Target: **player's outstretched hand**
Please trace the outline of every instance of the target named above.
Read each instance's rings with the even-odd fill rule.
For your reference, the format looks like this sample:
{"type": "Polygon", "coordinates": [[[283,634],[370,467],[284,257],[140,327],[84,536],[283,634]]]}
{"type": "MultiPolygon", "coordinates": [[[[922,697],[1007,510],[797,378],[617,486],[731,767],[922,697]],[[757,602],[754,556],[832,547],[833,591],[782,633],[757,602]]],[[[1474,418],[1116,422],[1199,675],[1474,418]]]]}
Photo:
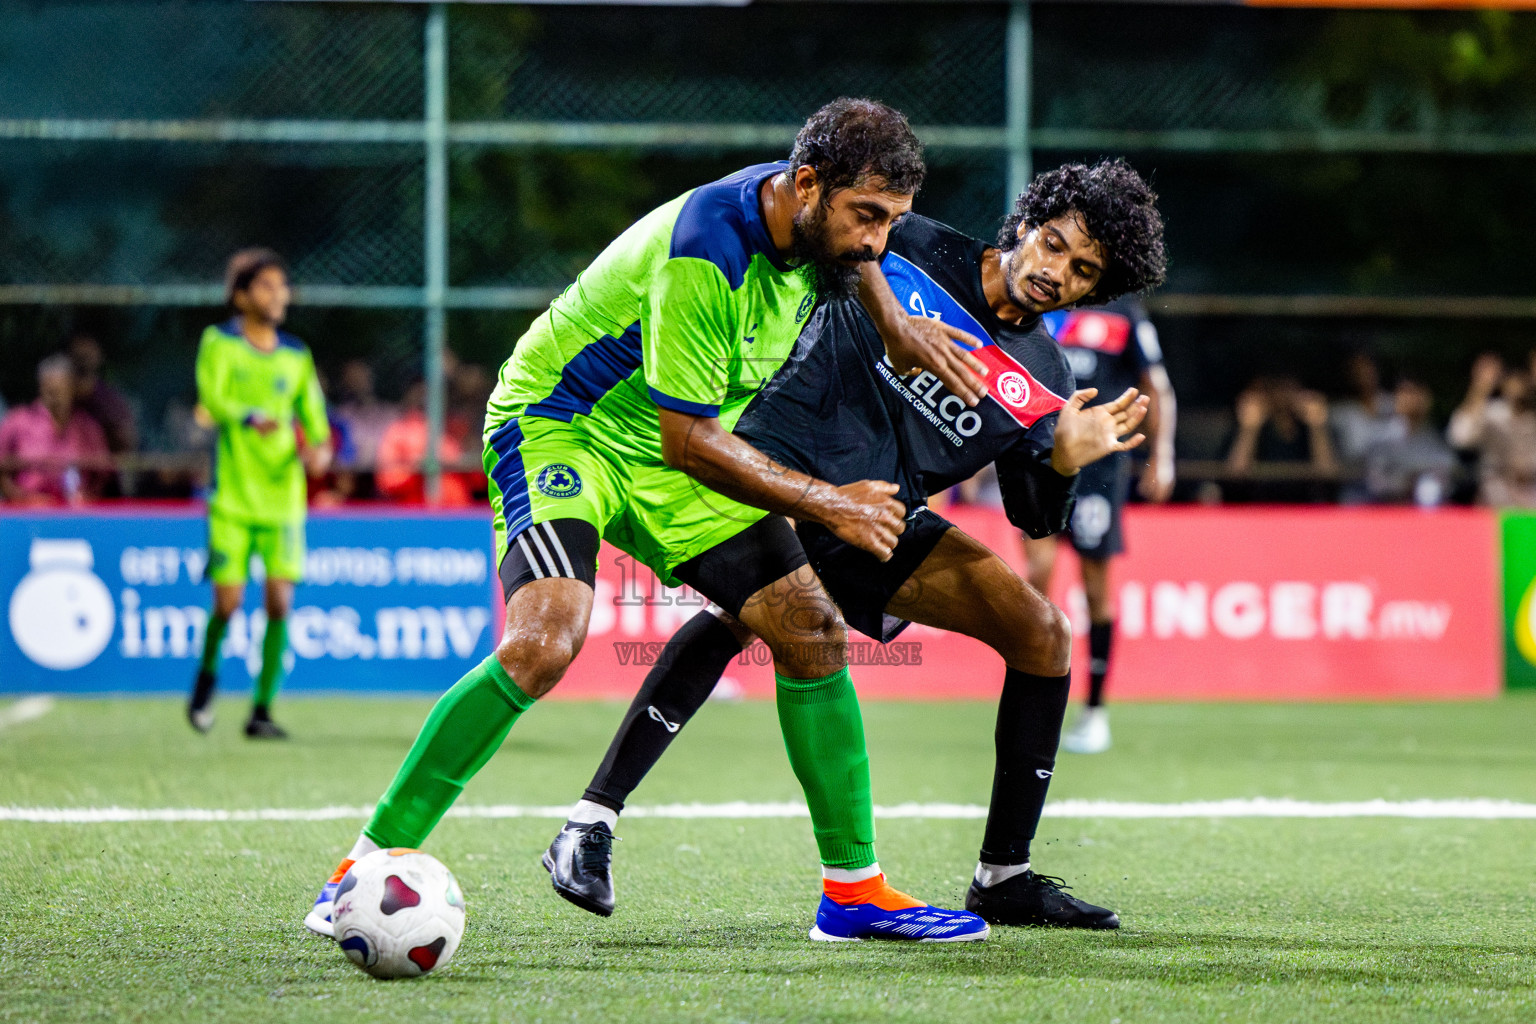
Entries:
{"type": "Polygon", "coordinates": [[[890,560],[899,535],[905,530],[905,506],[894,498],[899,488],[895,484],[883,481],[864,480],[833,488],[835,495],[822,519],[823,523],[841,539],[873,554],[882,561],[890,560]]]}
{"type": "Polygon", "coordinates": [[[1072,475],[1087,465],[1112,453],[1134,449],[1146,439],[1143,434],[1131,434],[1145,418],[1151,400],[1134,388],[1129,388],[1112,402],[1085,408],[1085,404],[1097,395],[1097,389],[1076,390],[1059,414],[1052,453],[1052,467],[1064,475],[1072,475]]]}
{"type": "Polygon", "coordinates": [[[901,324],[898,337],[885,340],[887,356],[894,370],[902,376],[919,369],[926,370],[938,377],[949,391],[959,397],[969,406],[974,406],[988,393],[984,380],[986,368],[970,351],[980,346],[980,341],[964,331],[929,316],[908,316],[901,324]]]}

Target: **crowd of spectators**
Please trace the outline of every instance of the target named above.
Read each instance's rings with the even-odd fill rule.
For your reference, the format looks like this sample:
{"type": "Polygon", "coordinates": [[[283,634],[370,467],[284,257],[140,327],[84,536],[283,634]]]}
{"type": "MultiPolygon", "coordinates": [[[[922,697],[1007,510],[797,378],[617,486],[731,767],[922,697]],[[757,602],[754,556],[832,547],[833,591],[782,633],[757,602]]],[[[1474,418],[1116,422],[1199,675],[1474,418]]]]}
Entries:
{"type": "MultiPolygon", "coordinates": [[[[0,502],[26,506],[77,505],[112,497],[194,497],[206,493],[214,433],[191,393],[165,403],[159,429],[150,440],[156,458],[148,457],[139,428],[140,404],[104,377],[105,357],[101,342],[91,333],[77,332],[37,366],[37,399],[8,406],[0,395],[0,502]]],[[[424,457],[428,447],[423,381],[409,384],[400,403],[385,400],[376,393],[373,367],[363,359],[344,362],[327,391],[329,416],[336,441],[336,461],[326,477],[313,483],[313,500],[322,505],[373,499],[406,502],[425,501],[424,457]]],[[[444,354],[448,406],[438,457],[444,468],[441,503],[468,506],[485,494],[487,484],[479,463],[480,433],[493,380],[483,366],[462,362],[451,351],[444,354]]]]}
{"type": "MultiPolygon", "coordinates": [[[[1453,501],[1536,508],[1536,355],[1534,350],[1525,365],[1509,365],[1497,355],[1483,354],[1472,365],[1469,387],[1443,431],[1433,418],[1434,395],[1422,380],[1403,374],[1387,387],[1377,362],[1365,353],[1353,353],[1344,365],[1349,392],[1332,400],[1286,375],[1260,375],[1236,397],[1216,471],[1186,481],[1182,496],[1208,502],[1318,502],[1437,505],[1453,501]]],[[[8,406],[0,395],[0,501],[28,505],[78,504],[117,496],[188,497],[206,492],[212,431],[190,396],[168,402],[153,440],[161,460],[141,458],[140,404],[106,379],[104,350],[97,336],[80,330],[37,366],[37,399],[8,406]]],[[[371,363],[352,358],[325,379],[337,457],[329,475],[313,484],[316,504],[374,500],[415,503],[426,500],[424,465],[428,442],[424,381],[410,381],[398,403],[379,396],[371,363]]],[[[494,381],[484,366],[464,362],[445,352],[445,428],[437,455],[444,469],[440,501],[449,506],[469,506],[485,495],[487,484],[479,460],[485,406],[494,381]]]]}
{"type": "Polygon", "coordinates": [[[1452,445],[1475,456],[1479,501],[1492,506],[1536,508],[1536,350],[1532,352],[1525,367],[1507,367],[1497,355],[1483,354],[1474,364],[1467,393],[1451,417],[1448,433],[1452,445]]]}
{"type": "Polygon", "coordinates": [[[1338,499],[1347,504],[1412,504],[1430,508],[1460,498],[1498,507],[1536,507],[1536,354],[1533,350],[1527,367],[1509,367],[1498,355],[1484,354],[1475,361],[1468,390],[1443,431],[1433,419],[1434,393],[1421,379],[1402,374],[1390,389],[1383,386],[1379,367],[1371,357],[1357,352],[1346,363],[1350,394],[1331,404],[1321,393],[1305,390],[1289,377],[1257,377],[1235,402],[1235,426],[1225,448],[1225,477],[1218,496],[1226,501],[1312,501],[1338,499]]]}

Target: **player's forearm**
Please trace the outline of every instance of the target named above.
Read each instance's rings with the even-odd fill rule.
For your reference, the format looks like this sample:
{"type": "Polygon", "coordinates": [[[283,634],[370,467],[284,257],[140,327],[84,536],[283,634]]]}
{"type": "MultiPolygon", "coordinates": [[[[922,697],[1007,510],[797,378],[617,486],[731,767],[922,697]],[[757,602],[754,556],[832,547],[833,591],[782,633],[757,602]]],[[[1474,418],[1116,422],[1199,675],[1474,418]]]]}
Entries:
{"type": "Polygon", "coordinates": [[[717,419],[686,417],[695,422],[663,432],[664,460],[673,468],[681,470],[709,488],[742,503],[790,517],[828,524],[842,496],[829,483],[783,466],[721,427],[717,419]]]}
{"type": "Polygon", "coordinates": [[[1331,472],[1338,468],[1327,426],[1310,426],[1310,437],[1312,460],[1312,465],[1317,469],[1324,472],[1331,472]]]}
{"type": "Polygon", "coordinates": [[[1242,427],[1235,439],[1227,460],[1229,470],[1236,472],[1245,472],[1252,467],[1258,439],[1259,428],[1242,427]]]}
{"type": "Polygon", "coordinates": [[[862,263],[860,267],[859,299],[888,348],[900,330],[908,314],[896,297],[878,262],[862,263]]]}
{"type": "MultiPolygon", "coordinates": [[[[1081,461],[1081,456],[1074,456],[1068,447],[1060,445],[1053,445],[1049,452],[1048,462],[1051,468],[1059,475],[1064,478],[1071,478],[1076,476],[1087,462],[1081,461]]],[[[1088,463],[1097,459],[1089,459],[1088,463]]]]}
{"type": "MultiPolygon", "coordinates": [[[[1156,412],[1156,420],[1147,431],[1153,452],[1155,458],[1169,467],[1173,465],[1175,457],[1175,439],[1177,416],[1176,399],[1171,389],[1164,387],[1153,390],[1153,408],[1156,412]]],[[[1148,419],[1152,419],[1150,413],[1148,419]]]]}

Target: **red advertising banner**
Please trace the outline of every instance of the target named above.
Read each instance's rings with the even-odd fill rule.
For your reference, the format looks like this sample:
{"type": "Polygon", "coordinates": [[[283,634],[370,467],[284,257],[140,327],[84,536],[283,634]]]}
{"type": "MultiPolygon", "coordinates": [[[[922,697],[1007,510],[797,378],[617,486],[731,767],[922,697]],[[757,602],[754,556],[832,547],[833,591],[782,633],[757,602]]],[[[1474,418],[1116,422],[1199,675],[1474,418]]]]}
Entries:
{"type": "MultiPolygon", "coordinates": [[[[1496,518],[1481,509],[1132,508],[1126,518],[1127,554],[1114,562],[1112,583],[1120,619],[1110,689],[1114,699],[1285,700],[1484,698],[1499,692],[1501,675],[1496,518]]],[[[696,593],[665,590],[623,554],[606,548],[587,644],[556,694],[565,697],[630,697],[672,630],[704,606],[696,593]]],[[[915,625],[888,646],[851,634],[854,678],[865,698],[944,699],[996,697],[1004,669],[998,657],[974,640],[915,625]]],[[[997,511],[956,507],[947,512],[955,522],[1023,571],[1020,537],[997,511]]],[[[767,650],[758,645],[730,666],[727,688],[747,696],[770,697],[773,685],[767,650]]],[[[1062,544],[1052,597],[1070,612],[1078,636],[1086,639],[1086,615],[1070,547],[1062,544]]],[[[1076,663],[1086,667],[1085,640],[1080,640],[1076,663]]]]}

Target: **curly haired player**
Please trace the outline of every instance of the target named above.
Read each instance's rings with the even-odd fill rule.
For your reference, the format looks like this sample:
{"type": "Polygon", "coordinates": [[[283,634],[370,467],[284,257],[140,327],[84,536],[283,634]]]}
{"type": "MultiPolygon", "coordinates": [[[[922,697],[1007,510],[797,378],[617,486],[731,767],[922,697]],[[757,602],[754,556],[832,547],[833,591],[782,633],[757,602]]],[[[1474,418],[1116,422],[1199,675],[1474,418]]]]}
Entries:
{"type": "MultiPolygon", "coordinates": [[[[819,296],[866,292],[888,357],[903,370],[921,364],[974,404],[984,395],[983,365],[950,340],[960,332],[899,310],[875,265],[893,221],[908,211],[925,172],[920,147],[902,114],[874,101],[841,98],[814,114],[800,131],[789,161],[753,166],[684,194],[645,216],[612,243],[534,323],[505,363],[488,409],[485,464],[490,481],[507,626],[493,654],[440,698],[354,848],[319,894],[305,924],[326,935],[335,893],[350,861],[378,847],[419,846],[519,718],[556,685],[584,642],[591,611],[600,537],[648,564],[663,581],[689,583],[764,638],[774,653],[782,727],[790,759],[806,793],[828,890],[843,900],[818,909],[819,927],[846,938],[901,927],[895,938],[947,942],[986,938],[989,926],[974,914],[929,907],[885,885],[874,855],[872,809],[858,699],[847,668],[844,625],[783,515],[814,523],[877,560],[889,558],[904,524],[895,484],[867,478],[834,485],[773,461],[730,431],[754,395],[781,367],[819,296]]],[[[602,850],[613,838],[601,821],[574,822],[582,846],[602,850]]]]}
{"type": "MultiPolygon", "coordinates": [[[[1156,197],[1128,165],[1114,161],[1062,167],[1035,178],[994,246],[931,220],[908,214],[892,230],[882,269],[906,310],[961,326],[985,343],[975,354],[988,366],[992,398],[971,410],[932,375],[900,376],[885,361],[874,325],[858,303],[831,302],[810,320],[788,365],[739,420],[736,433],[780,464],[835,482],[871,478],[898,481],[898,498],[913,511],[889,561],[876,559],[810,521],[796,527],[810,562],[850,626],[885,643],[911,620],[975,637],[996,651],[1006,665],[998,711],[993,797],[967,908],[993,924],[1114,928],[1118,915],[1064,893],[1061,881],[1031,871],[1030,850],[1052,773],[1068,695],[1071,634],[1064,615],[992,552],[925,506],[926,499],[996,461],[1008,518],[1033,538],[1061,530],[1069,517],[1074,477],[1083,466],[1135,447],[1141,436],[1119,439],[1140,424],[1147,402],[1133,389],[1093,407],[1093,390],[1075,391],[1065,356],[1039,322],[1043,313],[1153,287],[1163,279],[1165,257],[1156,197]]],[[[598,821],[610,831],[631,792],[706,699],[728,664],[754,636],[727,608],[702,611],[679,630],[647,677],[596,775],[545,859],[558,893],[596,914],[612,913],[611,839],[594,851],[583,839],[598,821]]]]}

